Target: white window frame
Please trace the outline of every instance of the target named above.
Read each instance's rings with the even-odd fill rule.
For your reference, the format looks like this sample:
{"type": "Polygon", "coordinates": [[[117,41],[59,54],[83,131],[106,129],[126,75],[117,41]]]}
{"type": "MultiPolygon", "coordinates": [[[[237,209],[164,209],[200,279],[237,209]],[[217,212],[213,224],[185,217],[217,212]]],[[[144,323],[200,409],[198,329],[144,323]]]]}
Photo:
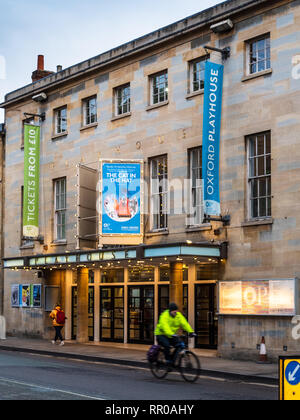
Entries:
{"type": "Polygon", "coordinates": [[[272,69],[271,62],[271,37],[269,33],[268,33],[247,41],[246,42],[246,75],[249,76],[257,74],[272,69]],[[251,61],[251,49],[253,45],[264,40],[265,42],[264,50],[257,50],[256,55],[256,63],[251,61]],[[264,51],[264,58],[259,61],[259,51],[264,51]],[[259,63],[264,62],[264,68],[258,71],[259,63]],[[256,71],[253,72],[251,68],[252,65],[256,65],[256,71]],[[269,51],[269,57],[267,56],[269,51]],[[268,64],[269,61],[269,66],[268,64]]]}
{"type": "Polygon", "coordinates": [[[151,218],[150,227],[151,231],[166,231],[168,228],[169,200],[168,175],[168,155],[163,155],[156,157],[150,159],[150,210],[151,218]],[[160,174],[158,171],[158,165],[161,164],[163,168],[167,168],[160,174]],[[156,163],[156,172],[154,163],[156,163]]]}
{"type": "Polygon", "coordinates": [[[160,104],[168,101],[169,97],[169,93],[168,70],[165,70],[150,76],[150,104],[151,106],[160,104]],[[163,99],[160,99],[160,93],[154,94],[155,85],[155,81],[159,78],[163,77],[162,76],[164,77],[164,82],[160,83],[158,83],[158,85],[163,87],[163,99]],[[156,103],[154,97],[157,96],[157,101],[156,103]]]}
{"type": "Polygon", "coordinates": [[[67,197],[67,177],[63,177],[54,180],[54,237],[54,241],[57,242],[62,241],[66,241],[66,227],[67,197]],[[61,198],[58,203],[57,196],[64,197],[63,200],[64,207],[61,203],[61,198]],[[64,224],[59,222],[59,218],[63,216],[64,218],[64,224]],[[60,189],[59,194],[57,190],[58,186],[60,189]],[[64,228],[65,235],[62,234],[64,228]],[[62,190],[62,186],[64,187],[62,190]]]}
{"type": "Polygon", "coordinates": [[[83,127],[98,123],[97,122],[97,97],[95,94],[94,96],[84,99],[83,102],[82,110],[83,114],[83,127]],[[91,106],[92,101],[95,103],[91,106]],[[91,111],[93,108],[93,114],[91,111]]]}
{"type": "Polygon", "coordinates": [[[55,130],[55,135],[57,135],[67,133],[67,126],[68,122],[67,113],[67,106],[65,106],[55,110],[54,116],[55,122],[54,120],[55,130]],[[66,113],[65,117],[62,116],[62,111],[65,111],[66,113]]]}
{"type": "Polygon", "coordinates": [[[203,63],[205,64],[209,57],[205,56],[206,57],[201,57],[197,59],[193,60],[189,62],[189,93],[203,92],[204,90],[205,76],[205,67],[199,71],[194,72],[194,66],[198,64],[198,63],[202,64],[203,63]],[[194,74],[200,74],[200,88],[198,89],[194,89],[194,83],[196,83],[194,80],[194,74]],[[203,79],[201,79],[201,73],[204,72],[203,79]],[[203,87],[201,87],[201,82],[203,82],[203,87]]]}
{"type": "Polygon", "coordinates": [[[272,217],[272,182],[271,153],[271,132],[264,132],[251,135],[246,137],[247,144],[248,178],[248,220],[269,219],[272,217]],[[264,136],[264,154],[258,154],[258,145],[257,138],[263,136],[264,136]],[[264,175],[258,175],[258,160],[263,158],[264,164],[264,175]],[[257,200],[258,204],[258,215],[254,216],[252,209],[252,201],[257,200]],[[262,214],[260,211],[260,205],[262,200],[266,200],[266,214],[262,214]],[[263,195],[261,195],[260,190],[261,181],[266,181],[266,193],[263,195]],[[255,153],[253,156],[250,152],[250,142],[255,138],[255,153]],[[257,180],[257,195],[258,196],[254,197],[252,184],[257,180]],[[269,136],[270,148],[270,152],[267,152],[267,136],[269,136]],[[270,168],[270,173],[267,173],[267,159],[268,157],[270,168]],[[252,159],[254,162],[254,171],[255,173],[251,173],[251,167],[253,172],[252,159]],[[271,203],[268,206],[268,200],[271,203]],[[269,206],[270,208],[270,212],[268,212],[269,206]]]}
{"type": "Polygon", "coordinates": [[[188,227],[197,227],[203,225],[204,215],[203,188],[202,169],[202,145],[188,150],[188,157],[189,179],[190,184],[189,199],[189,207],[187,213],[190,215],[187,219],[186,223],[188,227]],[[198,163],[195,167],[194,164],[193,153],[197,153],[198,157],[198,163]],[[194,173],[198,174],[195,178],[194,173]]]}
{"type": "Polygon", "coordinates": [[[114,93],[115,111],[115,116],[121,116],[125,114],[127,114],[131,112],[131,89],[130,84],[125,84],[127,85],[120,86],[114,89],[114,93]],[[129,94],[124,94],[127,89],[129,90],[129,94]],[[125,108],[127,108],[126,112],[125,108]],[[121,112],[119,112],[120,110],[121,108],[121,112]],[[121,102],[118,101],[120,100],[121,102]]]}

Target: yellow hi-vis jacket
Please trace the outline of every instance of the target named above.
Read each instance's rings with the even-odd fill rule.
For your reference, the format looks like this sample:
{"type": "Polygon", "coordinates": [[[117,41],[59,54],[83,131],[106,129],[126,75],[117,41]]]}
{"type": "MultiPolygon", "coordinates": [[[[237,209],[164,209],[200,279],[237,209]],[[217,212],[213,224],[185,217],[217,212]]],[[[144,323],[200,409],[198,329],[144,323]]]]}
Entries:
{"type": "Polygon", "coordinates": [[[166,336],[170,338],[174,335],[181,329],[189,333],[193,333],[194,331],[184,316],[178,311],[175,317],[171,317],[169,310],[167,310],[161,314],[155,333],[156,336],[162,335],[166,336]]]}

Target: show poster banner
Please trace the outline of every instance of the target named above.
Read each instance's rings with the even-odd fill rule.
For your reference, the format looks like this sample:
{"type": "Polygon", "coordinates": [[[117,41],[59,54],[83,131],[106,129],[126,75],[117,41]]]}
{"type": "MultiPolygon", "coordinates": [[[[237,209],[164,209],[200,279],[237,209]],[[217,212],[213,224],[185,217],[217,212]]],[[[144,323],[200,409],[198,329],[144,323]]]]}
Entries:
{"type": "Polygon", "coordinates": [[[23,208],[23,237],[37,238],[39,234],[39,180],[40,158],[40,127],[32,125],[26,124],[24,126],[24,185],[23,208]]]}
{"type": "Polygon", "coordinates": [[[123,163],[119,162],[105,163],[103,161],[102,168],[102,235],[124,235],[128,236],[141,234],[141,163],[123,163]]]}
{"type": "Polygon", "coordinates": [[[207,60],[205,70],[204,112],[203,115],[203,172],[204,194],[204,212],[206,215],[217,216],[221,216],[220,199],[219,177],[220,137],[222,106],[223,84],[223,76],[224,66],[208,61],[207,60]]]}

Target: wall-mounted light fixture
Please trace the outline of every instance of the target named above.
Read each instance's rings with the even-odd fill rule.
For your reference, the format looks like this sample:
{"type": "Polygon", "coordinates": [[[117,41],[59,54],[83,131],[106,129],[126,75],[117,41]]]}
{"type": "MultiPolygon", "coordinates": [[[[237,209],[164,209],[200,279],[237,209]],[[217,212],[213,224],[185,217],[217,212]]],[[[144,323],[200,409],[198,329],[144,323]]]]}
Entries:
{"type": "Polygon", "coordinates": [[[234,26],[233,22],[229,19],[224,21],[223,21],[212,25],[210,28],[214,33],[219,33],[231,31],[234,27],[234,26]]]}

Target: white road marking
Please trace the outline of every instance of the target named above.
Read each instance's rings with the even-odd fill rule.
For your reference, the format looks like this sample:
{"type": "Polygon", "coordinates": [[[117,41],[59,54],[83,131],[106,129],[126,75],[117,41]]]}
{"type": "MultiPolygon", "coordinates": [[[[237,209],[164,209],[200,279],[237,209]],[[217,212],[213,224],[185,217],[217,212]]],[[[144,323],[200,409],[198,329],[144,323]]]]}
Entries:
{"type": "Polygon", "coordinates": [[[105,398],[95,397],[90,396],[82,394],[72,392],[54,388],[51,388],[34,384],[28,383],[23,382],[0,377],[0,381],[15,384],[15,385],[19,385],[36,388],[46,390],[46,391],[57,392],[85,398],[96,400],[106,400],[105,398]]]}

